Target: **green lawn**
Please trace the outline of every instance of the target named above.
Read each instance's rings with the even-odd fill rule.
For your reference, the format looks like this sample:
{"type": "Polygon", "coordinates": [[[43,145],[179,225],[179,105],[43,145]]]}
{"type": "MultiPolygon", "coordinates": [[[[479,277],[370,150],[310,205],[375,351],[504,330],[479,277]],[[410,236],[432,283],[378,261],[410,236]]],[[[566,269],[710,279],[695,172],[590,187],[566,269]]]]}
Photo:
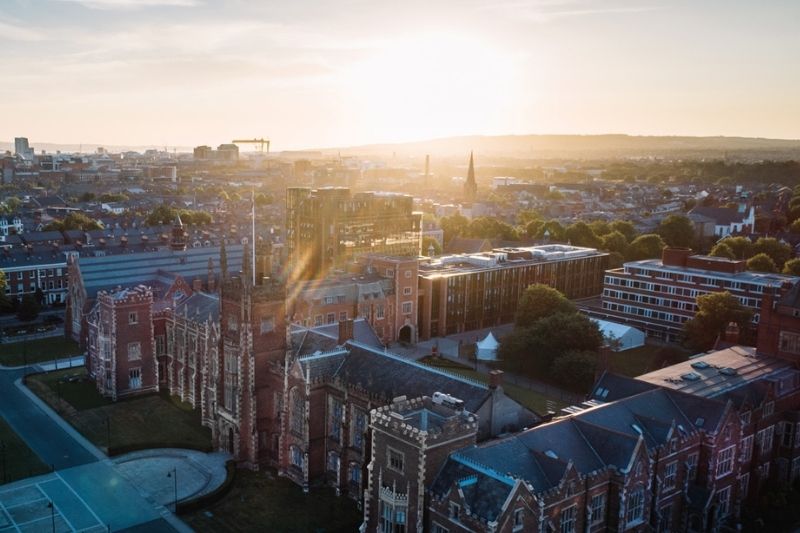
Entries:
{"type": "Polygon", "coordinates": [[[310,494],[303,494],[302,489],[285,478],[277,478],[264,472],[255,472],[239,470],[231,491],[219,501],[206,509],[182,516],[183,520],[195,530],[213,532],[235,532],[268,531],[276,533],[301,532],[312,532],[325,533],[357,531],[363,515],[358,510],[354,501],[346,497],[337,497],[332,489],[311,489],[310,494]]]}
{"type": "Polygon", "coordinates": [[[209,449],[211,442],[210,430],[200,425],[200,412],[166,394],[150,394],[112,402],[98,394],[93,382],[87,378],[85,369],[73,369],[28,377],[28,386],[89,440],[99,447],[107,450],[110,423],[111,448],[132,447],[183,447],[209,449]]]}
{"type": "MultiPolygon", "coordinates": [[[[551,404],[549,407],[553,407],[557,410],[563,407],[567,406],[567,404],[555,398],[552,398],[538,392],[514,384],[509,382],[504,382],[502,386],[507,395],[529,409],[542,415],[548,411],[548,400],[551,404]]],[[[458,374],[483,383],[488,382],[489,376],[467,367],[445,359],[439,359],[431,357],[427,357],[420,360],[420,362],[441,368],[446,371],[458,374]]]]}
{"type": "Polygon", "coordinates": [[[50,471],[50,467],[44,464],[39,458],[19,437],[3,418],[0,418],[0,484],[10,482],[50,471]]]}
{"type": "Polygon", "coordinates": [[[7,366],[21,366],[27,362],[29,364],[76,356],[82,353],[77,343],[72,340],[61,337],[51,337],[46,338],[0,345],[0,365],[7,366]]]}
{"type": "Polygon", "coordinates": [[[692,352],[679,346],[673,345],[662,346],[654,345],[646,345],[641,347],[611,354],[610,361],[610,367],[613,372],[627,376],[634,377],[659,369],[664,366],[686,360],[692,352]]]}

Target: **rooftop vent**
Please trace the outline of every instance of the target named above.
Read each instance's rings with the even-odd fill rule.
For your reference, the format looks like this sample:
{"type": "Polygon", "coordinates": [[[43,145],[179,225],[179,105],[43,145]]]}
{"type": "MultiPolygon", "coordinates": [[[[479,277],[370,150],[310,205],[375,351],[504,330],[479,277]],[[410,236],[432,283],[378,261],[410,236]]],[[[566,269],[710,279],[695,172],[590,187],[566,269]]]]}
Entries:
{"type": "Polygon", "coordinates": [[[706,362],[701,360],[702,361],[698,361],[691,363],[691,367],[698,370],[703,370],[709,368],[710,365],[706,362]]]}
{"type": "Polygon", "coordinates": [[[734,376],[738,374],[738,372],[736,369],[729,367],[724,367],[719,370],[719,373],[726,376],[734,376]]]}
{"type": "Polygon", "coordinates": [[[700,380],[701,376],[699,374],[692,372],[690,372],[685,374],[681,375],[681,378],[686,381],[694,382],[700,380]]]}
{"type": "Polygon", "coordinates": [[[553,459],[557,459],[559,458],[557,454],[552,450],[550,448],[543,453],[547,456],[553,459]]]}

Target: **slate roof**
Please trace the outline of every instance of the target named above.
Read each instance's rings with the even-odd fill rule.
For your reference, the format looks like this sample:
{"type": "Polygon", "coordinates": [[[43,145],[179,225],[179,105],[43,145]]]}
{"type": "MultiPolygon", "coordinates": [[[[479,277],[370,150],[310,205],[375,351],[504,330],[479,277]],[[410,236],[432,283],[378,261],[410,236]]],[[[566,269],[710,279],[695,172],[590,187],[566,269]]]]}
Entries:
{"type": "Polygon", "coordinates": [[[571,464],[582,476],[611,466],[624,471],[631,463],[639,442],[651,449],[667,444],[673,430],[687,433],[700,429],[717,432],[727,403],[714,399],[704,398],[658,387],[609,403],[603,404],[505,438],[465,448],[450,456],[432,485],[432,494],[442,497],[451,489],[453,483],[474,475],[488,493],[462,491],[471,510],[486,520],[492,520],[498,516],[503,504],[513,489],[515,480],[523,480],[533,487],[534,492],[541,492],[557,486],[571,464]]]}
{"type": "Polygon", "coordinates": [[[214,322],[218,322],[220,313],[219,310],[219,299],[218,295],[201,292],[194,292],[192,295],[176,306],[176,314],[181,316],[185,315],[190,318],[194,318],[197,320],[204,320],[209,317],[214,322]]]}
{"type": "Polygon", "coordinates": [[[749,212],[749,209],[743,213],[738,211],[736,208],[714,207],[695,207],[689,213],[703,216],[714,220],[717,225],[729,225],[733,223],[741,223],[747,216],[749,212]]]}

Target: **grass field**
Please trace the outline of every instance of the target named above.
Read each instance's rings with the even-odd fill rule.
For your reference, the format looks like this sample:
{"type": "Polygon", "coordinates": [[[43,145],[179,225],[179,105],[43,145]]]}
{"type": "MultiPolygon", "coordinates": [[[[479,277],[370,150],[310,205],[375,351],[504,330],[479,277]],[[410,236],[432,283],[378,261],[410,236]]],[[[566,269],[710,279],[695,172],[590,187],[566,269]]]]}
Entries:
{"type": "Polygon", "coordinates": [[[231,491],[218,502],[206,509],[182,516],[183,520],[196,531],[221,532],[235,532],[268,531],[276,533],[305,532],[332,533],[357,531],[363,515],[358,510],[354,501],[346,497],[337,497],[332,489],[311,489],[310,494],[304,494],[301,488],[285,478],[277,478],[266,473],[239,470],[231,491]]]}
{"type": "Polygon", "coordinates": [[[44,464],[39,458],[19,437],[4,419],[0,418],[0,484],[10,482],[50,471],[50,467],[44,464]]]}
{"type": "Polygon", "coordinates": [[[201,426],[199,411],[165,394],[151,394],[112,402],[98,393],[93,382],[87,378],[85,369],[73,369],[28,377],[27,383],[31,390],[46,402],[88,439],[100,448],[107,449],[109,445],[109,422],[110,424],[111,448],[145,446],[184,447],[204,449],[210,447],[210,429],[201,426]]]}
{"type": "Polygon", "coordinates": [[[78,344],[72,340],[61,337],[51,337],[7,344],[0,344],[0,365],[7,366],[21,366],[25,364],[29,364],[76,356],[82,354],[78,344]]]}
{"type": "Polygon", "coordinates": [[[687,359],[692,352],[681,347],[672,345],[666,346],[646,345],[641,347],[611,354],[610,361],[610,367],[613,372],[624,375],[634,377],[659,369],[668,364],[673,364],[687,359]]]}
{"type": "MultiPolygon", "coordinates": [[[[567,404],[557,399],[506,381],[502,384],[503,389],[507,395],[529,409],[541,414],[545,413],[548,409],[548,407],[558,409],[566,406],[567,404]]],[[[488,382],[489,376],[457,363],[444,359],[439,359],[428,357],[420,360],[420,362],[441,368],[447,371],[458,374],[483,383],[488,382]]]]}

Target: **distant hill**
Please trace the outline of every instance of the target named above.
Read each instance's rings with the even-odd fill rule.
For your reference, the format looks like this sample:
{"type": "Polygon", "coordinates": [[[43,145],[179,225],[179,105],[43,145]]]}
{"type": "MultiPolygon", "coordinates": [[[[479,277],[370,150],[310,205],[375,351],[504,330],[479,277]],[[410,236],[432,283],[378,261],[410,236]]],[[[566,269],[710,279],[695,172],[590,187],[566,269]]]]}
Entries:
{"type": "Polygon", "coordinates": [[[429,153],[440,157],[461,156],[473,150],[485,157],[506,157],[530,159],[568,158],[599,159],[638,157],[732,158],[737,159],[800,159],[800,140],[789,140],[739,137],[639,136],[619,134],[601,135],[530,135],[466,136],[442,138],[416,142],[381,144],[325,149],[324,153],[340,153],[344,155],[380,155],[417,156],[429,153]]]}

